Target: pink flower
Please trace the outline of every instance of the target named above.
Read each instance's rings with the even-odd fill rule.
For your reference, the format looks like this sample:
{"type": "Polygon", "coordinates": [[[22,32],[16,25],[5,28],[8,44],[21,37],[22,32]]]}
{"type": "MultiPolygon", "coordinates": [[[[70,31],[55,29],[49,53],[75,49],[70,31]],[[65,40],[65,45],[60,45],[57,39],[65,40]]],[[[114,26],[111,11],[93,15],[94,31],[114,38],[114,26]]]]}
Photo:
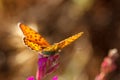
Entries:
{"type": "Polygon", "coordinates": [[[28,80],[35,80],[34,77],[35,76],[31,76],[26,79],[28,80]]]}
{"type": "Polygon", "coordinates": [[[110,73],[114,71],[115,71],[115,70],[117,67],[115,63],[115,62],[117,59],[119,55],[117,52],[117,49],[111,49],[109,52],[108,56],[104,58],[104,59],[101,65],[100,74],[97,76],[96,76],[95,80],[106,80],[106,76],[110,73]]]}
{"type": "Polygon", "coordinates": [[[54,80],[58,80],[58,76],[55,76],[51,79],[54,80]]]}
{"type": "MultiPolygon", "coordinates": [[[[41,80],[47,75],[51,73],[56,70],[59,66],[59,63],[58,58],[59,60],[59,55],[54,55],[46,57],[43,55],[39,55],[38,63],[38,67],[36,76],[36,80],[41,80]]],[[[28,80],[35,80],[33,76],[32,76],[28,78],[26,79],[28,80]]],[[[53,79],[54,80],[58,80],[56,75],[53,79]]]]}

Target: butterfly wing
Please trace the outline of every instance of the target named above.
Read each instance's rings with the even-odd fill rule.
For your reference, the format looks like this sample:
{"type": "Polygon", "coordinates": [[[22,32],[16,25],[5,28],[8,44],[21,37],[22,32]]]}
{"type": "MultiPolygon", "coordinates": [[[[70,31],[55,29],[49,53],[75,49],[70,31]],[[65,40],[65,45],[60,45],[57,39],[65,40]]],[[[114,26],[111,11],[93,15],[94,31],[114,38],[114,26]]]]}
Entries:
{"type": "Polygon", "coordinates": [[[49,46],[49,43],[39,34],[30,28],[26,25],[22,24],[20,24],[20,27],[22,31],[25,36],[24,39],[24,43],[29,47],[34,50],[39,51],[40,51],[45,48],[49,46]]]}
{"type": "Polygon", "coordinates": [[[67,46],[76,40],[81,36],[82,36],[83,32],[81,32],[79,33],[74,35],[58,43],[57,44],[58,48],[61,49],[67,46]]]}
{"type": "Polygon", "coordinates": [[[59,42],[60,43],[55,43],[55,44],[48,47],[43,50],[45,51],[56,51],[60,50],[65,47],[72,43],[73,42],[81,36],[82,36],[83,32],[81,32],[79,33],[74,35],[66,39],[59,42]]]}

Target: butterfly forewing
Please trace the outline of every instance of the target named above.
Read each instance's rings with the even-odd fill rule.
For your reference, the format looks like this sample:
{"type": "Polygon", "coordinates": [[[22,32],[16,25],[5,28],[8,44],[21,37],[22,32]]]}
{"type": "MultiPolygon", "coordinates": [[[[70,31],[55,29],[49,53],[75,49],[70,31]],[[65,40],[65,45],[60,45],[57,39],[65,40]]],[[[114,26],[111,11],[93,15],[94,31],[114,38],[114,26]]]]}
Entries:
{"type": "Polygon", "coordinates": [[[74,35],[66,39],[59,42],[60,43],[55,43],[55,44],[48,47],[43,50],[45,51],[53,51],[60,50],[65,47],[72,43],[73,42],[80,37],[83,33],[84,32],[80,32],[80,33],[74,35]]]}
{"type": "Polygon", "coordinates": [[[40,50],[49,46],[49,43],[39,34],[30,28],[26,25],[22,24],[20,24],[20,27],[22,31],[25,36],[24,41],[27,46],[34,50],[40,50]],[[38,47],[38,48],[37,49],[37,47],[38,47]]]}
{"type": "Polygon", "coordinates": [[[74,35],[58,43],[57,46],[61,49],[65,47],[73,42],[80,37],[83,33],[84,32],[80,32],[80,33],[74,35]]]}

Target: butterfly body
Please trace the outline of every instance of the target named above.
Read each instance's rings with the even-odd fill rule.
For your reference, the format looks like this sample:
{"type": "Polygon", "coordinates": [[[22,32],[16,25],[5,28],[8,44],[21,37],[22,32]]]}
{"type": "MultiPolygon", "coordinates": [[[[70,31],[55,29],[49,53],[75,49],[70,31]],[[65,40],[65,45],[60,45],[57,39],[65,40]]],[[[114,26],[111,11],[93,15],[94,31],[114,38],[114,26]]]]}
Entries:
{"type": "Polygon", "coordinates": [[[42,54],[47,55],[53,55],[59,52],[55,51],[42,51],[42,54]]]}
{"type": "Polygon", "coordinates": [[[41,52],[43,55],[53,55],[59,52],[60,50],[68,45],[80,37],[83,33],[84,32],[81,32],[70,37],[66,39],[59,42],[60,43],[56,43],[52,45],[51,45],[39,34],[35,31],[27,26],[28,25],[20,24],[20,27],[22,31],[25,36],[24,39],[23,38],[25,44],[33,50],[41,52]]]}

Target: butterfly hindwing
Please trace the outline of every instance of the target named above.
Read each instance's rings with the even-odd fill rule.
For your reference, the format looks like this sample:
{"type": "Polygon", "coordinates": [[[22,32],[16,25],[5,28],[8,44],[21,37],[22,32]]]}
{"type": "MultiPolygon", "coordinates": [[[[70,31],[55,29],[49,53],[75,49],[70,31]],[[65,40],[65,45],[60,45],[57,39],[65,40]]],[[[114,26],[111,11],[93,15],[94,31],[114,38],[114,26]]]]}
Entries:
{"type": "Polygon", "coordinates": [[[24,41],[27,46],[34,50],[43,50],[41,49],[45,48],[49,46],[49,43],[39,34],[30,28],[26,25],[22,24],[20,24],[20,27],[22,31],[25,36],[24,41]],[[37,49],[37,47],[38,47],[38,48],[37,49]]]}
{"type": "Polygon", "coordinates": [[[35,43],[30,41],[26,38],[24,38],[24,43],[33,50],[40,51],[42,50],[42,47],[39,45],[35,43]]]}

